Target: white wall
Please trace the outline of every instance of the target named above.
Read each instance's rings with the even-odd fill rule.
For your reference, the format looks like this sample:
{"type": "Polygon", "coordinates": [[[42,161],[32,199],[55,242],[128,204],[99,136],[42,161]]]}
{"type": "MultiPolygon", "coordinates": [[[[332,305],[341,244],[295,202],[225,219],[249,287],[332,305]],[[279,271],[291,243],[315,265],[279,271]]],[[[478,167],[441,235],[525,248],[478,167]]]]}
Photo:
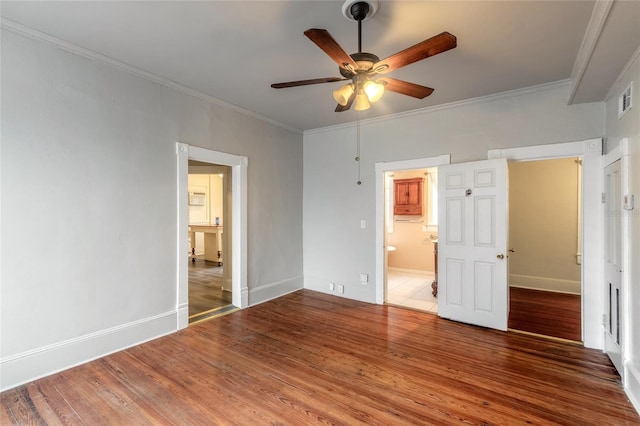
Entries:
{"type": "Polygon", "coordinates": [[[248,287],[252,305],[302,286],[302,135],[208,101],[34,39],[2,29],[2,147],[1,170],[2,234],[0,387],[5,388],[176,330],[177,279],[176,142],[248,157],[248,287]]]}
{"type": "Polygon", "coordinates": [[[436,156],[451,153],[451,163],[487,159],[487,149],[516,147],[585,140],[604,136],[604,104],[600,103],[567,106],[568,83],[559,83],[554,85],[481,99],[362,123],[361,128],[361,151],[362,185],[357,185],[357,167],[354,159],[356,151],[356,129],[354,125],[306,131],[304,137],[304,271],[306,288],[329,293],[328,282],[344,284],[346,297],[375,303],[375,231],[373,227],[375,215],[374,163],[436,156]],[[359,281],[359,272],[370,273],[369,285],[362,285],[359,281]],[[369,225],[363,230],[359,227],[361,218],[369,225]]]}
{"type": "Polygon", "coordinates": [[[606,103],[606,144],[607,152],[611,151],[620,144],[623,139],[628,138],[629,172],[628,191],[623,192],[635,195],[636,205],[633,211],[622,211],[628,219],[629,229],[627,242],[629,249],[626,274],[628,293],[626,297],[627,302],[624,307],[627,312],[624,335],[627,341],[623,356],[625,364],[625,387],[630,398],[639,412],[640,410],[640,101],[640,47],[636,52],[635,58],[621,76],[617,85],[610,90],[610,98],[606,103]],[[618,97],[633,80],[634,105],[622,118],[618,120],[618,97]]]}

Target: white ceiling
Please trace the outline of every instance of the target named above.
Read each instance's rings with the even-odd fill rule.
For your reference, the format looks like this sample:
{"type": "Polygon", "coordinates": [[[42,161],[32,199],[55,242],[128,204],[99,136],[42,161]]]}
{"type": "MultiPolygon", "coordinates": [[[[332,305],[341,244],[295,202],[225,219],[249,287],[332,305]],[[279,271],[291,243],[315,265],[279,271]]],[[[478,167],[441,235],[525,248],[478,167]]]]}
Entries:
{"type": "MultiPolygon", "coordinates": [[[[271,83],[314,78],[339,76],[336,64],[302,34],[308,28],[326,28],[348,54],[357,51],[357,24],[346,19],[341,12],[343,1],[288,1],[129,2],[22,2],[2,1],[1,14],[3,18],[248,110],[295,129],[306,130],[355,121],[356,111],[336,113],[332,92],[341,82],[282,89],[270,88],[271,83]]],[[[594,7],[594,1],[539,1],[381,1],[377,15],[363,23],[363,50],[383,58],[446,30],[457,37],[457,48],[392,72],[389,76],[436,88],[430,97],[420,100],[390,92],[368,110],[359,114],[361,119],[402,112],[561,80],[569,79],[594,7]]],[[[632,1],[623,6],[615,5],[612,12],[620,20],[605,47],[606,54],[594,54],[593,58],[604,71],[590,66],[583,78],[591,83],[578,86],[574,100],[582,102],[600,101],[640,42],[640,2],[632,1]]]]}

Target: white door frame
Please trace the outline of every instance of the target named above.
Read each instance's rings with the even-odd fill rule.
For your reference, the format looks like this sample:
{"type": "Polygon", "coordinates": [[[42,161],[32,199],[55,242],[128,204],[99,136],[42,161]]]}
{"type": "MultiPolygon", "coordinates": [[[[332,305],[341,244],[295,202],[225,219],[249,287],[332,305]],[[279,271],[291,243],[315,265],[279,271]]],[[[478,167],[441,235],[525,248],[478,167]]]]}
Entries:
{"type": "Polygon", "coordinates": [[[604,310],[604,293],[602,284],[604,275],[603,254],[603,221],[601,204],[602,182],[602,139],[591,139],[583,141],[504,149],[494,149],[488,151],[488,158],[504,158],[515,161],[536,160],[569,157],[582,157],[582,240],[583,244],[581,268],[582,324],[582,337],[584,346],[589,348],[604,349],[604,337],[602,321],[604,310]]]}
{"type": "MultiPolygon", "coordinates": [[[[631,284],[629,271],[631,258],[630,248],[628,238],[630,234],[630,215],[622,213],[621,218],[621,249],[620,258],[622,271],[620,286],[622,290],[623,297],[621,305],[620,325],[622,332],[620,348],[623,368],[619,373],[623,380],[623,384],[630,373],[628,370],[629,365],[626,361],[631,359],[632,355],[630,351],[632,337],[628,322],[629,314],[631,307],[629,295],[631,294],[631,284]]],[[[602,172],[607,167],[620,159],[621,195],[630,194],[630,167],[629,144],[629,139],[624,137],[616,147],[603,157],[602,166],[602,172]]],[[[604,330],[606,334],[606,327],[604,330]]]]}
{"type": "Polygon", "coordinates": [[[188,159],[209,163],[230,166],[232,175],[232,222],[231,234],[232,304],[237,307],[244,308],[248,306],[247,269],[247,176],[248,158],[192,146],[178,142],[176,146],[177,162],[177,245],[176,253],[177,259],[177,296],[178,330],[188,327],[188,258],[185,251],[188,246],[188,159]]]}
{"type": "Polygon", "coordinates": [[[420,169],[435,167],[441,165],[450,164],[450,154],[431,157],[415,159],[386,162],[379,162],[375,164],[376,202],[375,200],[376,216],[376,244],[375,249],[376,261],[376,280],[375,287],[377,304],[384,304],[385,298],[385,249],[385,216],[384,199],[385,186],[384,173],[394,171],[420,169]]]}

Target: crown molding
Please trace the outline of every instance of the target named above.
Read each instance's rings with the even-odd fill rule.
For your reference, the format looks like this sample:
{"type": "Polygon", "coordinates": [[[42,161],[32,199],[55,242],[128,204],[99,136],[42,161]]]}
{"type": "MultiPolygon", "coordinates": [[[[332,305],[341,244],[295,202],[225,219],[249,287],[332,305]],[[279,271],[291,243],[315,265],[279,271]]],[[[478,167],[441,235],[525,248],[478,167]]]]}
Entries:
{"type": "Polygon", "coordinates": [[[4,18],[0,18],[0,28],[5,29],[14,33],[20,35],[50,44],[69,52],[85,58],[109,65],[120,70],[176,90],[199,99],[234,111],[242,114],[282,128],[298,134],[303,134],[301,130],[290,126],[241,107],[216,98],[210,95],[201,92],[152,73],[109,57],[38,31],[13,21],[4,18]]]}
{"type": "MultiPolygon", "coordinates": [[[[376,117],[359,121],[360,125],[383,122],[383,121],[421,115],[457,108],[491,102],[517,96],[541,92],[569,86],[571,80],[561,80],[553,82],[522,88],[464,100],[417,109],[409,111],[376,117]]],[[[327,132],[354,127],[357,125],[358,121],[348,123],[308,130],[304,131],[304,135],[327,132]]]]}
{"type": "Polygon", "coordinates": [[[594,8],[574,64],[571,76],[571,86],[568,100],[568,104],[572,104],[574,99],[595,49],[597,43],[601,35],[607,19],[615,0],[599,0],[595,3],[594,8]]]}

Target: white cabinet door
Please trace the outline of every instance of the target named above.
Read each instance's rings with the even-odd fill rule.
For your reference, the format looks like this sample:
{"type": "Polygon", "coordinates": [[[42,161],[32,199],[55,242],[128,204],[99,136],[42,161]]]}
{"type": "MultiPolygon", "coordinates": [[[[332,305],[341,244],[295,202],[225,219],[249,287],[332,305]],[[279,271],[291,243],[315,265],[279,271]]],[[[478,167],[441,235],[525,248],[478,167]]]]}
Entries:
{"type": "Polygon", "coordinates": [[[508,208],[507,199],[507,159],[490,160],[442,166],[438,168],[439,198],[438,268],[438,313],[441,317],[472,324],[503,330],[507,330],[508,318],[507,253],[508,208]]]}
{"type": "Polygon", "coordinates": [[[621,180],[621,161],[619,160],[606,167],[604,171],[605,209],[605,278],[606,282],[605,307],[605,350],[618,371],[622,375],[623,371],[621,351],[622,329],[621,321],[622,295],[621,279],[622,271],[621,219],[622,215],[621,180]]]}

